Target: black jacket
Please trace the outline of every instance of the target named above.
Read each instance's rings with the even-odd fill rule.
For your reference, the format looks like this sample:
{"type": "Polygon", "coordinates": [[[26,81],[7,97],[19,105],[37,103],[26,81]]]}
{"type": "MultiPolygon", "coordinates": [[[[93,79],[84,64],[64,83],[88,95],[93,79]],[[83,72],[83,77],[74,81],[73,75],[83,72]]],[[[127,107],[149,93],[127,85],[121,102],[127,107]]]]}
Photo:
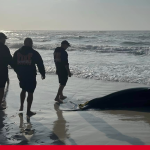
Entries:
{"type": "Polygon", "coordinates": [[[54,60],[56,67],[57,74],[58,72],[62,72],[67,73],[66,67],[64,67],[68,65],[69,67],[68,58],[68,53],[61,47],[57,47],[54,52],[54,60]]]}
{"type": "Polygon", "coordinates": [[[30,47],[24,46],[18,50],[14,53],[13,60],[14,69],[18,76],[23,79],[34,78],[35,78],[37,74],[36,67],[35,65],[37,64],[37,66],[41,75],[44,76],[45,76],[45,69],[42,58],[41,57],[39,53],[32,48],[30,47]]]}
{"type": "Polygon", "coordinates": [[[0,42],[0,76],[8,76],[8,66],[9,64],[12,68],[13,67],[12,62],[12,57],[8,48],[8,47],[0,42]]]}

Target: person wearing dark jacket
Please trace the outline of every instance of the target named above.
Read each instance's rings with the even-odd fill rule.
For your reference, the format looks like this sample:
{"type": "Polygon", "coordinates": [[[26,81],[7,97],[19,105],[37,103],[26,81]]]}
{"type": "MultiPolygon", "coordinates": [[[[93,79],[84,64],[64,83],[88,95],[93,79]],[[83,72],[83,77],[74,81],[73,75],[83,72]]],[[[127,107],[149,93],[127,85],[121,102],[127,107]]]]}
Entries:
{"type": "Polygon", "coordinates": [[[43,80],[44,78],[45,80],[45,69],[42,58],[41,57],[39,53],[32,48],[33,44],[33,42],[31,38],[26,38],[24,42],[24,46],[15,52],[13,57],[13,61],[14,69],[17,74],[18,78],[20,82],[20,88],[22,88],[22,90],[20,96],[21,102],[20,111],[23,111],[23,107],[26,96],[26,92],[28,92],[27,103],[27,115],[31,116],[37,114],[35,113],[30,110],[31,108],[32,103],[33,99],[33,94],[36,87],[36,74],[37,76],[36,68],[36,64],[43,80]]]}
{"type": "Polygon", "coordinates": [[[63,101],[66,97],[67,99],[67,97],[63,95],[63,90],[66,85],[68,79],[68,75],[70,78],[72,75],[69,68],[68,57],[68,52],[67,54],[66,50],[70,45],[70,43],[69,42],[65,40],[66,41],[62,41],[61,46],[62,47],[57,47],[54,52],[54,60],[56,68],[56,73],[58,76],[59,81],[60,85],[56,96],[55,98],[55,102],[56,101],[60,103],[63,103],[62,99],[63,101]]]}
{"type": "Polygon", "coordinates": [[[12,68],[13,67],[12,62],[12,57],[8,48],[5,44],[7,37],[4,33],[0,33],[0,109],[6,109],[1,106],[1,105],[4,94],[5,85],[8,80],[8,66],[9,64],[12,68]]]}

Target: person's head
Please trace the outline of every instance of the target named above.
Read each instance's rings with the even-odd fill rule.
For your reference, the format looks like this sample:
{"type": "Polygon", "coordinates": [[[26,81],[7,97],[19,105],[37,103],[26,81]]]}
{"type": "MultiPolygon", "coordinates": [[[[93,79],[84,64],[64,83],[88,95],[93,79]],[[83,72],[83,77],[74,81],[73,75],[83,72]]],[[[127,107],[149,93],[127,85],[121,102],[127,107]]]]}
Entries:
{"type": "Polygon", "coordinates": [[[33,42],[31,38],[26,38],[24,41],[24,46],[32,47],[33,46],[33,42]]]}
{"type": "Polygon", "coordinates": [[[4,33],[0,32],[0,42],[4,44],[5,44],[7,37],[4,33]]]}
{"type": "Polygon", "coordinates": [[[65,49],[66,50],[69,46],[70,48],[70,43],[69,42],[65,40],[66,41],[62,41],[61,43],[61,47],[65,49]]]}

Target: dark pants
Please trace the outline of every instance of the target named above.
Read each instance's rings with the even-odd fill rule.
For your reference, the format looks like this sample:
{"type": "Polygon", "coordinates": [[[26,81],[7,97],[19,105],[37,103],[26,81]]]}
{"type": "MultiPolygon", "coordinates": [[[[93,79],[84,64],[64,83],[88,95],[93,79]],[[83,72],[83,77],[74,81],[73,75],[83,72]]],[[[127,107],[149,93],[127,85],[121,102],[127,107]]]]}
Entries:
{"type": "Polygon", "coordinates": [[[18,78],[20,82],[20,88],[21,88],[25,91],[29,92],[30,93],[34,93],[34,91],[36,87],[37,82],[36,81],[36,77],[32,78],[18,78]]]}
{"type": "Polygon", "coordinates": [[[0,88],[4,88],[8,79],[8,74],[1,75],[0,73],[0,88]]]}
{"type": "Polygon", "coordinates": [[[58,76],[58,78],[60,85],[66,86],[66,84],[68,80],[68,74],[65,72],[57,72],[58,76]]]}

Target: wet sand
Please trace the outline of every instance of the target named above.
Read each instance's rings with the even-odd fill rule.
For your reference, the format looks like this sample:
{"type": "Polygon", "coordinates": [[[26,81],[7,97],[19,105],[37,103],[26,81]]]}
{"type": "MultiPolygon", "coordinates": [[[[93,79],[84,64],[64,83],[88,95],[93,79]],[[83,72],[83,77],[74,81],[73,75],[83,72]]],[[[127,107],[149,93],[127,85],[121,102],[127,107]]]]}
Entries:
{"type": "Polygon", "coordinates": [[[11,144],[19,145],[150,145],[150,111],[145,109],[115,110],[107,110],[99,111],[101,110],[78,111],[61,111],[64,109],[71,108],[72,106],[69,101],[76,103],[82,103],[86,101],[94,98],[103,96],[110,93],[124,89],[135,87],[145,87],[145,85],[125,83],[109,82],[86,79],[81,79],[73,77],[69,79],[67,86],[64,91],[64,95],[69,96],[64,102],[64,104],[58,105],[54,100],[58,87],[57,75],[47,75],[46,80],[42,81],[39,74],[37,77],[37,87],[35,91],[33,104],[32,106],[32,110],[38,113],[30,118],[26,116],[26,102],[23,112],[18,112],[20,103],[19,96],[21,90],[19,87],[18,81],[14,72],[10,69],[10,83],[6,99],[7,109],[3,111],[0,111],[0,145],[13,145],[11,144]]]}

